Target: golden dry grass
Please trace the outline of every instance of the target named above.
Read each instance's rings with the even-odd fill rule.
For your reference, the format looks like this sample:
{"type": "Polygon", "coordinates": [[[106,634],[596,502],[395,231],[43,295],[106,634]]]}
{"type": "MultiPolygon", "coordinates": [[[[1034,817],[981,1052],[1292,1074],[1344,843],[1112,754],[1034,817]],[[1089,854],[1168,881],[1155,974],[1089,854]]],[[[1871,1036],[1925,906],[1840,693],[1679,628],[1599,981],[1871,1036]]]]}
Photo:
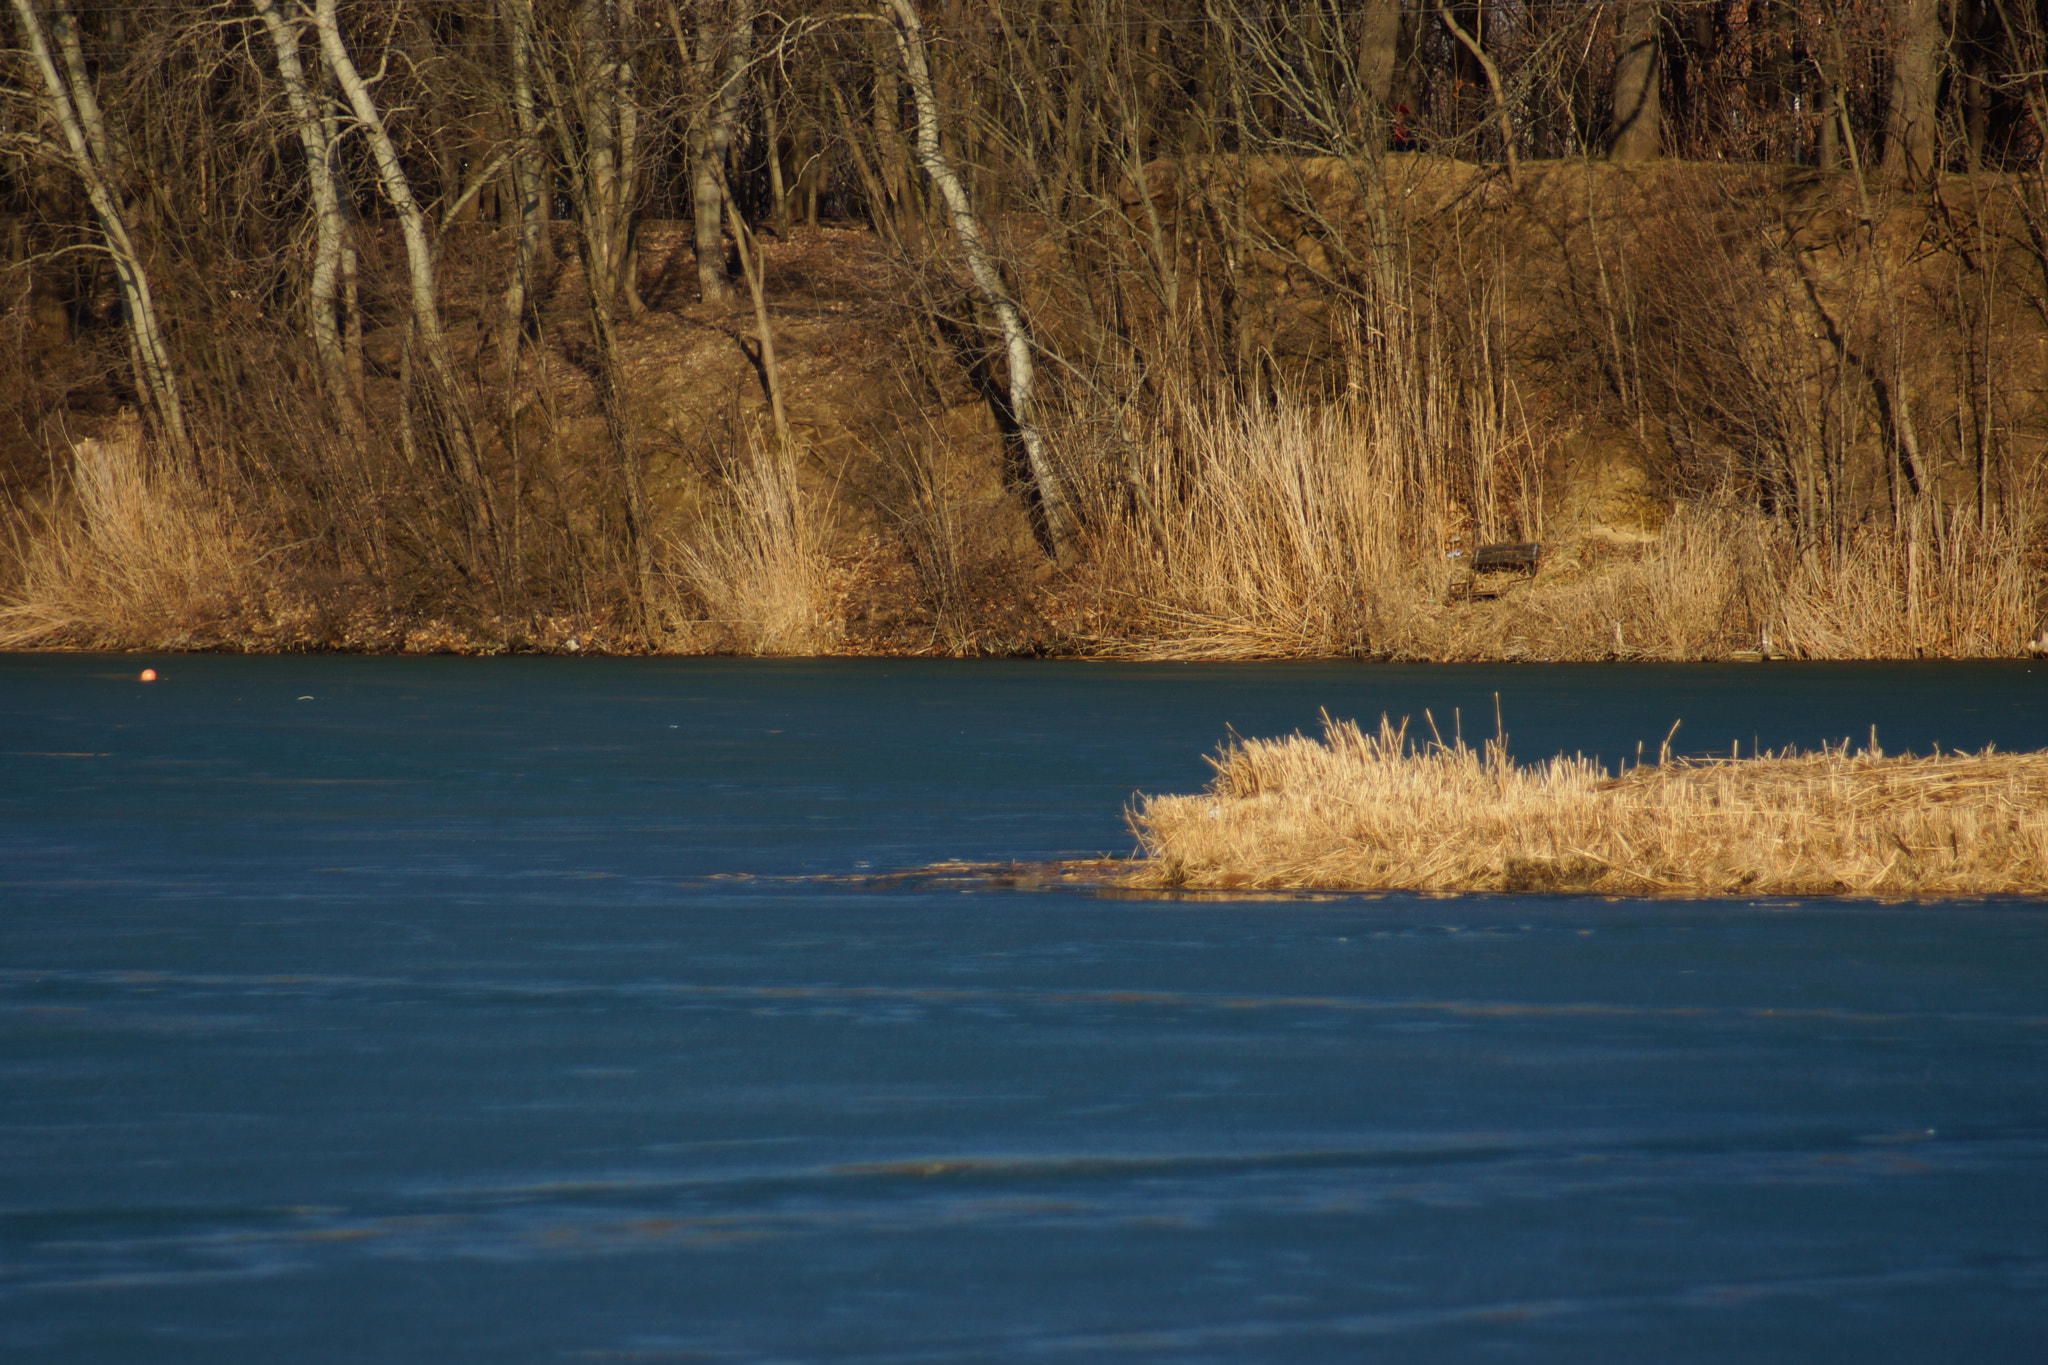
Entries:
{"type": "Polygon", "coordinates": [[[1535,765],[1515,765],[1497,740],[1477,751],[1460,742],[1411,743],[1406,728],[1383,720],[1376,734],[1326,716],[1323,737],[1233,741],[1215,760],[1216,776],[1202,795],[1142,798],[1129,815],[1145,855],[1128,884],[1148,887],[1393,889],[1458,892],[1560,890],[1637,895],[1798,895],[1939,896],[2048,893],[2048,753],[1886,757],[1879,750],[1769,753],[1749,758],[1668,761],[1612,775],[1587,758],[1559,756],[1535,765]]]}
{"type": "Polygon", "coordinates": [[[830,564],[823,545],[824,527],[800,484],[794,454],[756,438],[745,456],[733,461],[725,472],[725,499],[687,538],[671,541],[667,548],[678,577],[703,605],[713,627],[723,632],[729,646],[750,654],[795,655],[825,652],[837,642],[838,628],[831,612],[830,564]]]}
{"type": "Polygon", "coordinates": [[[138,425],[131,418],[106,439],[82,439],[73,448],[70,487],[41,518],[16,532],[14,581],[0,603],[0,648],[206,647],[225,643],[250,631],[267,632],[282,613],[268,559],[235,516],[181,469],[149,466],[138,425]]]}
{"type": "Polygon", "coordinates": [[[1281,403],[1246,408],[1194,405],[1171,426],[1136,444],[1118,487],[1121,504],[1098,521],[1089,570],[1105,605],[1093,627],[1075,632],[1091,654],[1131,659],[1252,659],[1360,655],[1409,659],[1710,660],[1755,647],[1767,631],[1775,651],[1796,658],[2016,657],[2035,639],[2038,573],[2028,565],[2031,511],[2016,506],[1981,519],[1953,514],[1938,523],[1930,503],[1829,538],[1799,538],[1788,525],[1734,501],[1678,505],[1655,536],[1558,541],[1545,533],[1531,451],[1495,439],[1455,478],[1446,461],[1417,457],[1419,438],[1395,421],[1345,409],[1281,403]],[[1542,572],[1493,600],[1453,600],[1442,532],[1483,489],[1493,509],[1469,528],[1482,540],[1546,540],[1542,572]]]}

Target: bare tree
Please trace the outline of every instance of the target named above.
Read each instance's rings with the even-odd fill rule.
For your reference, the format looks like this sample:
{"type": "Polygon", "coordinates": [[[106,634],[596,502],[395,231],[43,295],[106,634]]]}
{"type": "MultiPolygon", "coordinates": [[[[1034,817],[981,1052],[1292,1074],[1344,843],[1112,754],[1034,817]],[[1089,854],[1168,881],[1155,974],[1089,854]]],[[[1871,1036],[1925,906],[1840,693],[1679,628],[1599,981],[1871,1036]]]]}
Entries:
{"type": "Polygon", "coordinates": [[[688,131],[695,259],[700,298],[707,303],[729,304],[735,299],[724,247],[723,215],[725,174],[751,59],[754,14],[752,0],[696,0],[695,24],[686,28],[678,0],[668,0],[667,12],[689,88],[688,131]]]}
{"type": "Polygon", "coordinates": [[[1660,5],[1637,0],[1619,11],[1616,36],[1616,57],[1612,83],[1613,123],[1608,152],[1610,160],[1623,162],[1653,159],[1662,150],[1660,5]]]}
{"type": "Polygon", "coordinates": [[[541,66],[555,139],[579,219],[579,257],[585,272],[587,313],[596,363],[593,376],[624,513],[625,546],[633,576],[632,598],[641,634],[650,645],[659,643],[660,628],[652,606],[654,575],[643,473],[625,415],[625,371],[618,333],[618,306],[638,309],[629,242],[640,151],[636,80],[626,48],[634,0],[579,0],[573,33],[557,50],[558,61],[541,66]]]}
{"type": "Polygon", "coordinates": [[[411,328],[430,368],[429,404],[479,522],[488,527],[493,520],[482,466],[460,404],[461,387],[448,345],[439,304],[435,244],[401,158],[370,89],[348,51],[337,13],[337,0],[318,0],[315,17],[327,63],[368,141],[385,196],[397,216],[407,259],[411,328]]]}
{"type": "Polygon", "coordinates": [[[500,0],[500,17],[507,45],[512,132],[515,142],[510,164],[518,224],[514,261],[502,303],[499,349],[509,391],[516,388],[519,349],[529,304],[533,268],[541,251],[548,206],[544,194],[543,127],[534,87],[534,25],[533,0],[500,0]]]}
{"type": "Polygon", "coordinates": [[[279,74],[302,149],[315,229],[314,263],[307,298],[307,317],[324,383],[336,408],[353,419],[358,415],[337,305],[347,228],[338,178],[334,121],[308,82],[300,56],[298,28],[283,17],[276,0],[253,0],[273,46],[279,74]]]}
{"type": "Polygon", "coordinates": [[[919,162],[945,201],[978,293],[995,316],[1003,339],[1009,384],[1007,399],[1009,425],[1023,449],[1035,489],[1035,526],[1046,551],[1056,554],[1069,532],[1064,497],[1040,428],[1034,406],[1036,373],[1033,341],[1020,310],[1002,278],[964,183],[941,149],[940,119],[921,22],[912,0],[889,0],[897,46],[912,92],[918,118],[916,149],[919,162]]]}
{"type": "Polygon", "coordinates": [[[2015,88],[2035,130],[2035,170],[2048,174],[2048,82],[2048,18],[2038,5],[2019,0],[1992,0],[2004,39],[2007,69],[2003,83],[2015,88]]]}
{"type": "Polygon", "coordinates": [[[138,388],[151,407],[165,437],[180,457],[190,456],[191,448],[178,382],[147,271],[132,237],[117,188],[121,174],[80,43],[77,20],[67,0],[54,0],[53,17],[64,68],[60,72],[46,28],[32,0],[12,0],[45,90],[43,102],[46,114],[58,127],[65,142],[59,154],[83,183],[114,267],[130,330],[130,347],[138,388]]]}
{"type": "Polygon", "coordinates": [[[1944,44],[1941,0],[1891,0],[1891,14],[1894,36],[1889,104],[1882,172],[1887,179],[1902,182],[1923,182],[1935,170],[1941,57],[1944,44]]]}
{"type": "Polygon", "coordinates": [[[1465,29],[1457,20],[1448,4],[1440,0],[1436,8],[1446,29],[1466,50],[1483,71],[1494,104],[1497,127],[1511,187],[1520,189],[1520,173],[1516,133],[1510,113],[1503,80],[1498,66],[1487,51],[1480,37],[1465,29]]]}
{"type": "Polygon", "coordinates": [[[1355,61],[1358,101],[1362,120],[1372,130],[1365,134],[1365,142],[1383,141],[1393,122],[1395,84],[1407,16],[1398,0],[1363,5],[1359,18],[1355,61]]]}
{"type": "Polygon", "coordinates": [[[573,111],[558,103],[555,109],[561,146],[577,150],[572,167],[582,209],[587,277],[591,288],[626,306],[634,314],[644,311],[633,273],[632,228],[642,169],[643,144],[636,72],[630,50],[636,0],[580,0],[575,14],[580,58],[570,93],[580,139],[561,121],[573,111]]]}

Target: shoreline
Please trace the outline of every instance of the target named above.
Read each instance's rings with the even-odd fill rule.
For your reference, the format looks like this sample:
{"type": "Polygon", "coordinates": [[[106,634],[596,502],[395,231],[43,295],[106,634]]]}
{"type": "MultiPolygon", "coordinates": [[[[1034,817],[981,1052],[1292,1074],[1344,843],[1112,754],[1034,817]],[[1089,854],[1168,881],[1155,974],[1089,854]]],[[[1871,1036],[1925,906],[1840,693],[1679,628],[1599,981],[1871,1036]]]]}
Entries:
{"type": "Polygon", "coordinates": [[[1223,664],[1349,662],[1376,664],[1631,665],[2032,662],[2048,658],[2048,650],[2037,645],[2006,653],[1931,652],[1822,654],[1734,650],[1683,654],[1640,651],[1546,655],[1511,651],[1447,655],[1371,649],[1309,653],[1184,656],[1169,649],[1109,648],[1036,642],[966,651],[862,645],[811,652],[765,653],[733,649],[676,649],[444,640],[431,644],[406,644],[395,647],[339,642],[311,642],[277,645],[235,643],[130,645],[41,643],[0,646],[0,654],[49,655],[351,657],[374,658],[427,657],[495,658],[510,657],[690,659],[694,658],[826,660],[885,659],[1021,660],[1114,663],[1212,663],[1223,664]]]}
{"type": "MultiPolygon", "coordinates": [[[[785,878],[763,877],[758,880],[848,885],[865,889],[1077,891],[1108,899],[1208,902],[1283,901],[1290,902],[1381,898],[1405,893],[1427,899],[1461,899],[1478,896],[1535,896],[1558,900],[1687,900],[1838,902],[1855,901],[1882,904],[1922,904],[1938,901],[1977,902],[2019,900],[2048,903],[2048,890],[2016,891],[1889,893],[1848,889],[1832,892],[1769,893],[1755,892],[1626,893],[1558,888],[1533,888],[1518,890],[1427,890],[1385,885],[1338,886],[1158,885],[1146,881],[1150,860],[1140,857],[973,862],[950,860],[898,871],[807,875],[785,878]]],[[[719,880],[757,880],[748,874],[719,880]]]]}

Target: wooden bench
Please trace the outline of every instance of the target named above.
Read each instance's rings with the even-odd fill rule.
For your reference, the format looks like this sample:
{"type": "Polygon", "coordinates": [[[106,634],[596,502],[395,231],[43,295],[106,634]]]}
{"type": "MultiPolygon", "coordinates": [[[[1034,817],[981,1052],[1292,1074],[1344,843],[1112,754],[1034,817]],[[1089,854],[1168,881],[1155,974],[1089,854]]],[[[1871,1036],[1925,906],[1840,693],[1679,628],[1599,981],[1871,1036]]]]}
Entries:
{"type": "Polygon", "coordinates": [[[1540,567],[1541,545],[1534,542],[1488,544],[1478,548],[1467,565],[1454,574],[1447,595],[1451,599],[1491,598],[1500,596],[1511,584],[1499,581],[1502,574],[1513,574],[1519,577],[1533,577],[1540,567]],[[1492,578],[1491,582],[1481,582],[1482,575],[1492,578]]]}

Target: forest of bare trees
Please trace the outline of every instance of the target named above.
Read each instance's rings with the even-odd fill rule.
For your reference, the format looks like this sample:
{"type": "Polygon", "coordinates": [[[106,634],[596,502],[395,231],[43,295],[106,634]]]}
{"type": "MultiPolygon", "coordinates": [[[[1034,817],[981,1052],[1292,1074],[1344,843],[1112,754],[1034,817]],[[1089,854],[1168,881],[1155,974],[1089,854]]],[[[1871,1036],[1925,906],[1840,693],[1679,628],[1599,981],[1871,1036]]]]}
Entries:
{"type": "Polygon", "coordinates": [[[2039,0],[1550,0],[1443,5],[1422,0],[880,0],[10,0],[0,103],[0,392],[0,644],[474,648],[1043,650],[1134,655],[1713,656],[1743,644],[1816,655],[2017,653],[2041,632],[2041,486],[2048,429],[2048,7],[2039,0]],[[1552,546],[1536,582],[1476,603],[1446,587],[1473,545],[1498,539],[1552,546]],[[661,388],[668,325],[720,339],[736,381],[661,388]],[[834,350],[860,351],[865,402],[808,400],[834,350]],[[834,341],[833,309],[874,324],[834,341]]]}

